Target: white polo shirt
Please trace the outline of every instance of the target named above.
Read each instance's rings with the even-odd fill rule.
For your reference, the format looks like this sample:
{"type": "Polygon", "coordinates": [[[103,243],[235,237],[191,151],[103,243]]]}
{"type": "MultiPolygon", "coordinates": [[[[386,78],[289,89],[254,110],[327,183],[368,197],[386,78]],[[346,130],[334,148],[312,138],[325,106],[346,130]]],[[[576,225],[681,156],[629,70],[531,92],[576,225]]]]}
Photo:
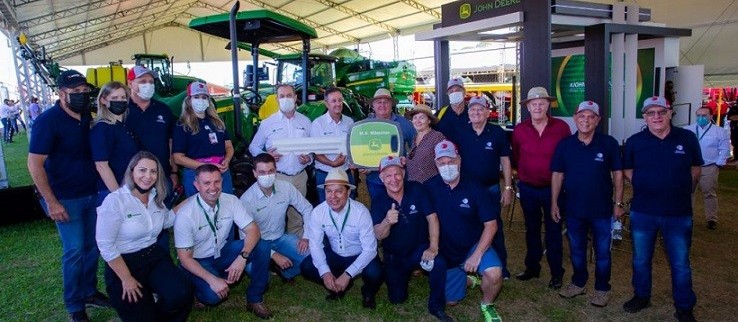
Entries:
{"type": "Polygon", "coordinates": [[[289,182],[282,180],[275,180],[271,196],[266,196],[259,187],[258,183],[254,183],[240,198],[241,202],[258,225],[261,233],[261,239],[268,240],[275,240],[279,238],[285,233],[286,213],[289,206],[293,206],[303,217],[303,222],[307,223],[313,208],[306,198],[289,182]]]}
{"type": "MultiPolygon", "coordinates": [[[[341,120],[337,123],[333,120],[328,112],[315,119],[312,124],[310,136],[313,137],[338,136],[347,136],[351,126],[355,122],[349,117],[342,114],[341,120]]],[[[316,160],[315,163],[315,168],[328,173],[332,167],[316,160]]],[[[326,154],[325,157],[332,161],[338,157],[338,154],[326,154]]],[[[340,167],[345,170],[349,167],[346,161],[340,167]]]]}
{"type": "Polygon", "coordinates": [[[225,245],[226,239],[234,223],[241,231],[254,220],[236,196],[222,192],[215,207],[211,207],[201,199],[199,193],[184,201],[184,204],[177,213],[174,226],[175,247],[179,249],[193,248],[193,257],[198,259],[211,257],[216,258],[220,257],[220,251],[225,245]]]}
{"type": "Polygon", "coordinates": [[[124,185],[108,195],[97,209],[96,240],[102,258],[108,263],[123,254],[132,253],[153,245],[163,228],[170,228],[174,222],[174,213],[163,207],[158,207],[155,202],[156,189],[152,189],[149,195],[148,203],[144,205],[138,198],[132,195],[131,189],[124,185]]]}
{"type": "MultiPolygon", "coordinates": [[[[266,151],[273,146],[272,140],[284,138],[295,138],[310,137],[311,122],[307,117],[297,111],[292,118],[287,118],[281,111],[274,114],[262,121],[257,132],[249,146],[249,151],[255,156],[266,151]]],[[[291,176],[299,173],[304,170],[307,164],[301,164],[298,155],[293,153],[286,153],[275,163],[278,171],[291,176]]]]}

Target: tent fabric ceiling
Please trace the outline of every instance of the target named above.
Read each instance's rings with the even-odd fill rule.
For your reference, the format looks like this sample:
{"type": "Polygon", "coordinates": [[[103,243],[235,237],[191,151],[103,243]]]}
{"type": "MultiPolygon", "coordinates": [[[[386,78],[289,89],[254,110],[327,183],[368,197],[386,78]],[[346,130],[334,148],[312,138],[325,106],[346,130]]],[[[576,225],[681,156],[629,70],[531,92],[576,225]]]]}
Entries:
{"type": "MultiPolygon", "coordinates": [[[[36,47],[43,46],[50,55],[63,63],[78,63],[99,64],[121,58],[96,56],[118,53],[127,48],[134,47],[135,52],[178,52],[189,50],[197,53],[179,53],[180,57],[198,61],[222,60],[227,55],[218,53],[223,50],[225,41],[200,34],[186,27],[192,18],[229,11],[235,1],[229,0],[0,0],[5,26],[10,29],[16,23],[36,47]],[[181,44],[199,44],[199,50],[181,44]]],[[[316,29],[319,38],[312,40],[312,49],[326,49],[349,46],[429,29],[440,21],[441,5],[453,0],[242,0],[241,10],[262,8],[272,10],[300,21],[316,29]]],[[[734,41],[738,32],[738,0],[712,0],[708,2],[687,0],[633,0],[637,5],[652,9],[653,21],[672,27],[693,29],[692,37],[681,39],[681,65],[704,64],[707,77],[721,83],[738,81],[738,67],[732,54],[738,51],[738,41],[734,41]]],[[[297,51],[298,43],[288,43],[264,48],[283,53],[297,51]]],[[[611,3],[615,0],[587,0],[591,2],[611,3]]],[[[133,52],[126,52],[129,57],[133,52]]]]}

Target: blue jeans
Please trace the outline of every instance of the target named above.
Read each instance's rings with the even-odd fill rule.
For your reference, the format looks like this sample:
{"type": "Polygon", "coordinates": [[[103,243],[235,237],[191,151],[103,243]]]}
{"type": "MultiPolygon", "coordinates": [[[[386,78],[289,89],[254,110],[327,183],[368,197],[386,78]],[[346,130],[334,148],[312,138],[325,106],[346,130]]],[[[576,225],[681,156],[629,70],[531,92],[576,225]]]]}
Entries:
{"type": "Polygon", "coordinates": [[[693,220],[692,216],[657,216],[631,211],[630,216],[630,224],[633,243],[633,272],[632,283],[635,295],[642,298],[650,298],[652,283],[652,262],[655,243],[659,230],[663,238],[668,260],[671,268],[672,284],[672,294],[675,308],[685,310],[692,310],[696,303],[696,296],[693,290],[689,254],[692,238],[693,220]]]}
{"type": "MultiPolygon", "coordinates": [[[[408,254],[391,254],[385,250],[383,256],[384,262],[385,282],[387,286],[388,296],[391,303],[396,304],[405,302],[408,296],[408,284],[413,269],[418,268],[424,251],[430,246],[426,243],[418,246],[415,250],[408,254]]],[[[446,273],[447,269],[444,257],[440,255],[435,257],[433,267],[429,273],[429,282],[430,294],[428,300],[428,308],[429,312],[433,312],[444,309],[446,301],[444,291],[446,283],[446,273]]]]}
{"type": "Polygon", "coordinates": [[[609,283],[611,275],[611,253],[610,249],[611,241],[611,220],[609,217],[605,218],[588,218],[566,217],[567,229],[567,233],[569,240],[571,257],[571,261],[573,269],[572,283],[580,288],[586,285],[589,275],[587,267],[587,255],[588,231],[592,230],[592,237],[596,260],[595,269],[595,289],[601,291],[608,291],[612,288],[609,283]]]}
{"type": "MultiPolygon", "coordinates": [[[[519,181],[520,202],[525,221],[526,233],[526,241],[527,251],[525,259],[526,270],[537,272],[541,270],[540,260],[542,259],[544,249],[541,240],[541,224],[544,223],[545,227],[545,243],[546,255],[552,277],[562,277],[564,272],[562,264],[563,260],[563,241],[561,233],[563,224],[554,222],[551,217],[551,187],[538,188],[519,181]]],[[[563,205],[563,201],[558,204],[563,205]]]]}
{"type": "MultiPolygon", "coordinates": [[[[263,296],[268,285],[269,274],[268,269],[270,254],[268,246],[264,242],[259,241],[250,254],[245,271],[251,278],[251,282],[247,288],[246,297],[247,303],[259,303],[263,302],[263,296]]],[[[228,273],[225,271],[240,254],[244,246],[244,240],[228,241],[225,246],[221,249],[221,256],[216,259],[212,257],[195,259],[204,269],[214,275],[225,279],[228,273]]],[[[187,271],[192,281],[195,288],[195,295],[200,302],[206,305],[213,306],[218,305],[222,301],[205,280],[187,271]]]]}
{"type": "Polygon", "coordinates": [[[3,129],[3,137],[6,142],[11,141],[14,133],[14,129],[11,123],[11,119],[9,118],[4,118],[0,119],[2,121],[3,129]]]}
{"type": "Polygon", "coordinates": [[[300,254],[298,250],[297,245],[299,239],[295,234],[286,233],[274,240],[262,240],[270,249],[290,259],[292,266],[282,271],[281,273],[284,278],[290,280],[294,278],[300,274],[300,266],[303,260],[307,257],[309,253],[300,254]]]}
{"type": "MultiPolygon", "coordinates": [[[[502,216],[497,219],[497,230],[495,234],[491,245],[494,249],[498,256],[502,265],[503,277],[506,278],[510,277],[510,273],[507,268],[507,254],[505,242],[504,231],[502,216]]],[[[501,199],[500,184],[490,186],[487,188],[495,205],[500,205],[497,201],[501,199]]]]}
{"type": "MultiPolygon", "coordinates": [[[[58,200],[64,207],[69,217],[69,221],[56,223],[59,234],[63,252],[62,259],[62,271],[64,300],[66,308],[69,313],[85,310],[85,298],[94,295],[97,291],[97,275],[99,252],[96,244],[95,235],[97,214],[95,206],[96,194],[76,199],[58,200]]],[[[45,201],[41,198],[41,205],[48,216],[48,207],[45,201]]]]}
{"type": "MultiPolygon", "coordinates": [[[[183,180],[182,184],[183,184],[185,191],[185,196],[190,197],[198,192],[194,186],[194,182],[196,175],[196,171],[193,169],[184,168],[182,172],[183,180]]],[[[233,187],[230,169],[222,174],[222,192],[230,194],[233,194],[233,187]]]]}
{"type": "MultiPolygon", "coordinates": [[[[363,297],[369,297],[374,298],[379,290],[383,280],[382,267],[377,256],[362,270],[361,276],[363,283],[361,291],[363,297]]],[[[337,278],[358,258],[358,255],[345,257],[338,255],[328,246],[323,248],[326,256],[326,260],[332,274],[337,278]]],[[[323,280],[314,264],[311,256],[309,256],[301,263],[301,270],[304,277],[324,287],[323,280]]],[[[342,294],[337,294],[332,291],[328,291],[332,294],[341,296],[347,292],[353,283],[349,283],[349,286],[344,290],[342,294]]]]}
{"type": "MultiPolygon", "coordinates": [[[[324,184],[325,180],[327,176],[327,172],[325,172],[316,168],[314,172],[315,178],[315,184],[316,186],[324,184]]],[[[325,193],[324,189],[318,188],[318,203],[322,203],[325,199],[325,193]]],[[[348,179],[351,184],[356,185],[356,181],[353,175],[353,171],[347,170],[348,179]]],[[[357,195],[357,189],[351,190],[350,199],[356,199],[357,195]]]]}
{"type": "MultiPolygon", "coordinates": [[[[466,296],[466,288],[467,274],[464,268],[465,261],[456,266],[448,268],[446,272],[446,283],[445,290],[446,300],[456,302],[460,301],[466,296]]],[[[501,262],[494,249],[491,246],[482,256],[480,263],[477,269],[477,273],[481,276],[483,276],[485,270],[496,267],[501,267],[501,262]]],[[[473,254],[478,245],[476,243],[470,250],[467,256],[467,258],[473,254]]]]}

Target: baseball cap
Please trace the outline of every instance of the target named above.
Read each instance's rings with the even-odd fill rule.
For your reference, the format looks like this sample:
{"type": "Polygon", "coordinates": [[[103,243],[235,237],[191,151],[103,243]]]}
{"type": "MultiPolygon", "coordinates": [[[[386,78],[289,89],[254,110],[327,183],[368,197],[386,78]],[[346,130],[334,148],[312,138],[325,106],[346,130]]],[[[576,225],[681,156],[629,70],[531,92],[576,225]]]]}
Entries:
{"type": "Polygon", "coordinates": [[[599,105],[596,103],[592,101],[584,101],[579,104],[575,114],[586,110],[589,110],[599,116],[600,115],[599,110],[599,105]]]}
{"type": "Polygon", "coordinates": [[[460,78],[451,78],[447,83],[447,89],[449,89],[454,86],[458,86],[463,88],[464,86],[463,80],[460,78]]]}
{"type": "Polygon", "coordinates": [[[191,96],[203,94],[210,96],[207,85],[202,82],[196,81],[191,83],[190,83],[187,88],[187,96],[191,96]]]}
{"type": "Polygon", "coordinates": [[[85,84],[93,86],[87,82],[86,77],[79,72],[75,70],[66,70],[60,74],[56,81],[57,86],[60,88],[73,88],[85,84]]]}
{"type": "Polygon", "coordinates": [[[474,96],[469,100],[468,105],[470,107],[475,104],[481,105],[486,108],[488,107],[488,105],[486,99],[480,96],[474,96]]]}
{"type": "Polygon", "coordinates": [[[150,74],[152,77],[157,78],[158,76],[155,72],[143,66],[137,65],[136,65],[129,70],[127,77],[128,81],[131,81],[142,76],[146,74],[150,74]]]}
{"type": "Polygon", "coordinates": [[[436,160],[442,157],[446,157],[457,158],[458,156],[457,150],[455,144],[448,140],[441,140],[435,147],[435,158],[436,160]]]}
{"type": "Polygon", "coordinates": [[[385,169],[392,166],[396,166],[402,168],[404,168],[399,157],[393,156],[385,156],[380,160],[379,171],[381,172],[385,169]]]}
{"type": "Polygon", "coordinates": [[[653,106],[659,106],[663,107],[667,109],[671,109],[671,107],[667,100],[663,97],[659,96],[652,96],[654,97],[647,98],[643,103],[643,107],[640,112],[644,112],[649,108],[653,106]]]}

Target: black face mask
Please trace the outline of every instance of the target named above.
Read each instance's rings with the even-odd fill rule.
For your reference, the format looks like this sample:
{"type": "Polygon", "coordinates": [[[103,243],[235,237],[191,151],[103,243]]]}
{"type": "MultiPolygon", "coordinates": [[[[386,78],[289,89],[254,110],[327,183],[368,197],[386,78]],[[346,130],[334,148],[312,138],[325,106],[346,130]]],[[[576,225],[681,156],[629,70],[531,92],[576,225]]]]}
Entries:
{"type": "Polygon", "coordinates": [[[90,92],[84,92],[80,93],[67,93],[68,99],[68,105],[71,110],[76,113],[81,113],[89,110],[90,100],[90,92]]]}
{"type": "Polygon", "coordinates": [[[154,185],[153,185],[147,189],[144,189],[138,185],[139,184],[134,183],[134,188],[141,194],[145,194],[152,190],[154,187],[154,185]]]}
{"type": "Polygon", "coordinates": [[[127,101],[110,101],[108,105],[109,105],[108,109],[112,114],[117,115],[121,115],[125,113],[127,109],[128,103],[127,101]]]}

